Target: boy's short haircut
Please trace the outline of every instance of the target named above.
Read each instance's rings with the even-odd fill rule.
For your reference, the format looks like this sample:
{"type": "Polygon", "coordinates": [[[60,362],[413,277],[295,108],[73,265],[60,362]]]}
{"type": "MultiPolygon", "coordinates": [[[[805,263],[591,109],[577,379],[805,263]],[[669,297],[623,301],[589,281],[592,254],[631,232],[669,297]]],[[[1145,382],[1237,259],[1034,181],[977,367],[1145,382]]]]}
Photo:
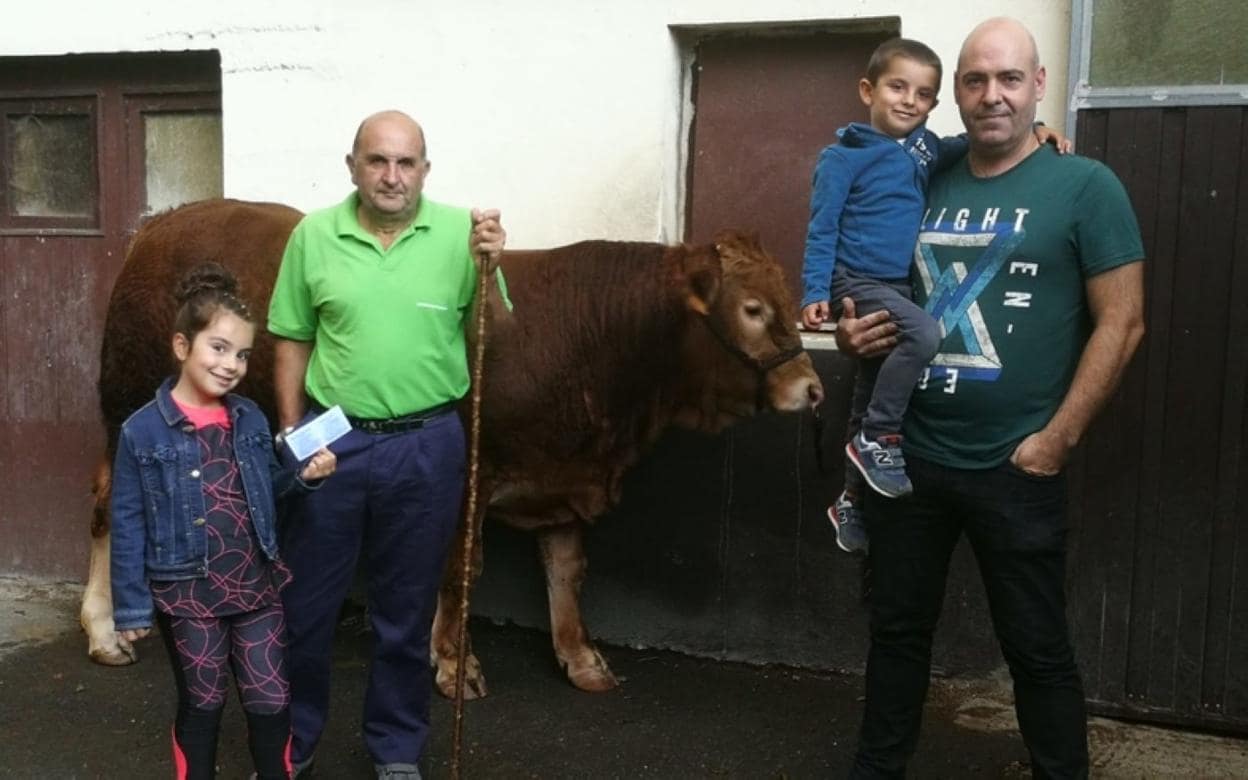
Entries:
{"type": "Polygon", "coordinates": [[[926,45],[915,40],[898,37],[887,40],[879,45],[869,59],[866,75],[867,79],[873,86],[889,66],[894,58],[904,57],[922,65],[930,66],[935,69],[937,76],[937,85],[939,86],[943,73],[941,61],[938,55],[926,45]]]}

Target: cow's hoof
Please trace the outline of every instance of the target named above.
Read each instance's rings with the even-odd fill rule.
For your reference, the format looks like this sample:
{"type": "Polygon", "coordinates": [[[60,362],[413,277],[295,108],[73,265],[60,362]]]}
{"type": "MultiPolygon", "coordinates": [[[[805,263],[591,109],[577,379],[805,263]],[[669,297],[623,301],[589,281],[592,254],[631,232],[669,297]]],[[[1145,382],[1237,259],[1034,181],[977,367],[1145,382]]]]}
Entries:
{"type": "Polygon", "coordinates": [[[587,652],[578,653],[578,659],[561,663],[564,667],[569,680],[576,688],[588,692],[604,692],[616,688],[619,683],[605,660],[595,648],[590,647],[587,652]]]}
{"type": "Polygon", "coordinates": [[[611,671],[605,668],[584,667],[576,670],[569,668],[567,673],[570,681],[579,690],[596,693],[608,691],[617,687],[619,683],[611,671]]]}
{"type": "Polygon", "coordinates": [[[91,649],[90,654],[91,660],[99,664],[109,666],[124,666],[138,662],[138,655],[131,644],[119,640],[115,645],[91,649]]]}
{"type": "MultiPolygon", "coordinates": [[[[466,660],[464,700],[473,700],[486,697],[488,692],[484,677],[479,662],[474,655],[469,655],[466,660]]],[[[451,699],[455,698],[456,666],[454,661],[438,661],[435,682],[440,693],[447,698],[451,699]]]]}

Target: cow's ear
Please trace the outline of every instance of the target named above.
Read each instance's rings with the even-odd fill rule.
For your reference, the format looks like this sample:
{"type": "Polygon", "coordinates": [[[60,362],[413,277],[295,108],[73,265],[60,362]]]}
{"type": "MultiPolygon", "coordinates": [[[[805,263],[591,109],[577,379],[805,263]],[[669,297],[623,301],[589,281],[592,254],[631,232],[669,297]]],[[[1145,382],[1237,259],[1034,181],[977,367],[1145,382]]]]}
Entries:
{"type": "Polygon", "coordinates": [[[686,257],[686,303],[689,309],[703,315],[707,315],[716,299],[720,288],[722,271],[718,256],[705,252],[698,252],[686,257]]]}

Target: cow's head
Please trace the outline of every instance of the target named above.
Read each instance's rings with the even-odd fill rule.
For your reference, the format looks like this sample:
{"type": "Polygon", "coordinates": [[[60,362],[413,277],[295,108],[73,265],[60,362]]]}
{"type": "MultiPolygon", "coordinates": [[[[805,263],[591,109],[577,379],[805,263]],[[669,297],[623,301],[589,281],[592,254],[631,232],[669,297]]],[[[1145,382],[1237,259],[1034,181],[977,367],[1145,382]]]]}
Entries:
{"type": "Polygon", "coordinates": [[[676,423],[703,430],[719,430],[736,420],[766,408],[792,412],[811,408],[823,399],[823,389],[808,355],[803,352],[796,326],[797,311],[777,262],[760,247],[757,237],[731,232],[721,233],[713,245],[685,247],[680,286],[690,317],[684,343],[685,382],[676,423]]]}

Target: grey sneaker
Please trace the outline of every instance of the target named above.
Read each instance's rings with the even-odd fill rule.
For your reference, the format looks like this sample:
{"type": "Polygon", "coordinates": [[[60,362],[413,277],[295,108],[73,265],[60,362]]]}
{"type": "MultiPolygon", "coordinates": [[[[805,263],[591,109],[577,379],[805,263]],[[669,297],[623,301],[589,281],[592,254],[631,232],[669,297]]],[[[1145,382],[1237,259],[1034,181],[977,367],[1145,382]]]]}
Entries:
{"type": "Polygon", "coordinates": [[[827,510],[827,514],[836,532],[836,542],[838,547],[848,553],[867,553],[869,548],[869,539],[859,511],[844,491],[838,498],[827,510]]]}
{"type": "Polygon", "coordinates": [[[889,498],[896,498],[908,495],[914,490],[906,474],[903,454],[901,448],[901,436],[896,434],[882,436],[874,441],[867,441],[860,432],[847,443],[845,449],[846,453],[869,485],[877,492],[889,498]]]}
{"type": "Polygon", "coordinates": [[[393,763],[395,764],[375,765],[377,780],[421,780],[421,774],[416,764],[409,764],[393,763]]]}

